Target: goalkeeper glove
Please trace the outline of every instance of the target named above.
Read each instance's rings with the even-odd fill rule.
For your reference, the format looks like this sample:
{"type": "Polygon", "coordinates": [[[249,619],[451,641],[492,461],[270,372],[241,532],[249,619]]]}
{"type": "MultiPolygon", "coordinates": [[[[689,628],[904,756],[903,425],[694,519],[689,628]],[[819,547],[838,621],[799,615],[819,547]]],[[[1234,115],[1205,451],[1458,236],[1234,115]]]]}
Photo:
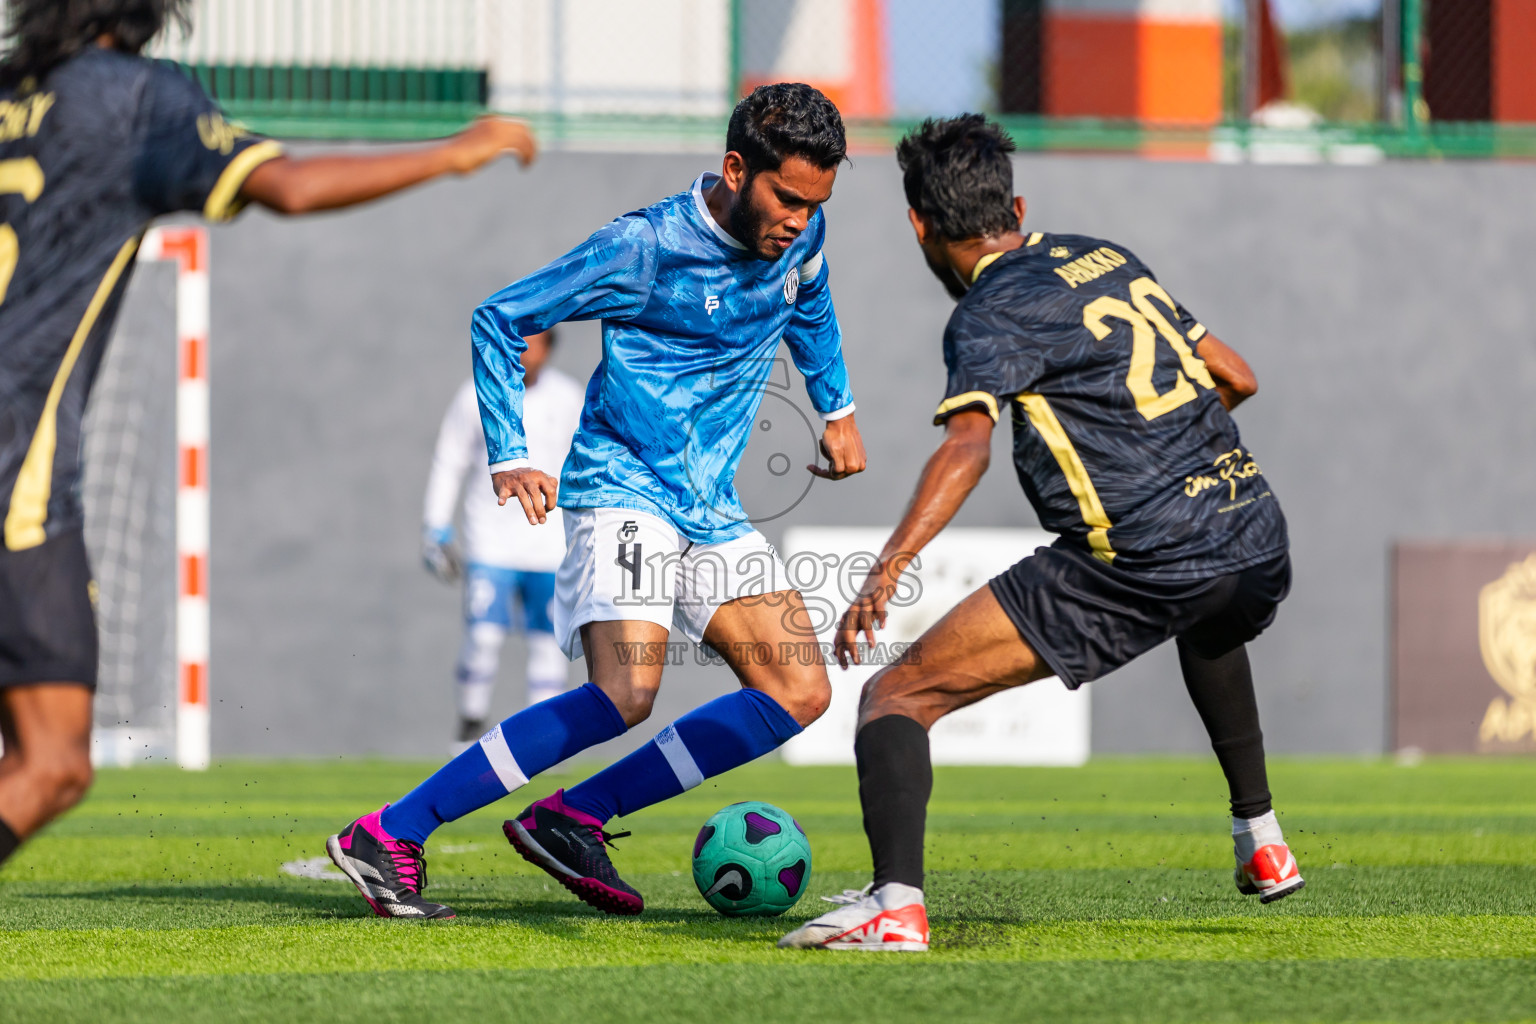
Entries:
{"type": "Polygon", "coordinates": [[[441,582],[452,583],[460,578],[462,570],[461,559],[452,544],[453,532],[451,527],[424,527],[422,538],[422,556],[424,564],[428,571],[441,582]]]}

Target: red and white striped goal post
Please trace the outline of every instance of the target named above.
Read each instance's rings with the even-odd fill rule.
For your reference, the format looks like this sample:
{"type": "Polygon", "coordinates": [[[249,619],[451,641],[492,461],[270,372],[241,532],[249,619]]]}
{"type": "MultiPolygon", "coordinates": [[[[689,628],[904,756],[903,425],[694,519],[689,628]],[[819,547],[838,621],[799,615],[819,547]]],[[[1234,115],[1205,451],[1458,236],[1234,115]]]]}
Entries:
{"type": "Polygon", "coordinates": [[[177,371],[176,407],[177,481],[176,512],[177,604],[175,621],[176,681],[175,756],[180,768],[206,769],[210,761],[209,645],[210,631],[209,598],[209,425],[208,342],[210,299],[208,267],[209,239],[207,229],[193,225],[152,228],[145,236],[137,258],[143,261],[174,261],[177,268],[176,297],[177,371]]]}

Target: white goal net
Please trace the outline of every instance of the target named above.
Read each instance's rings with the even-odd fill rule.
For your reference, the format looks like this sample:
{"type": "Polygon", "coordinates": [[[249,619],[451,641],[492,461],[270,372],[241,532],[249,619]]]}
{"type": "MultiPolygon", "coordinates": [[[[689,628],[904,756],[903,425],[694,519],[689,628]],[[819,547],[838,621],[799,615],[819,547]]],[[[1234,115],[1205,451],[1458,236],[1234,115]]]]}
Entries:
{"type": "Polygon", "coordinates": [[[98,590],[97,611],[101,653],[95,711],[95,756],[98,763],[117,764],[169,758],[173,751],[176,687],[175,626],[176,585],[175,508],[176,488],[175,397],[175,267],[150,264],[138,268],[93,390],[85,422],[83,492],[87,540],[98,590]]]}

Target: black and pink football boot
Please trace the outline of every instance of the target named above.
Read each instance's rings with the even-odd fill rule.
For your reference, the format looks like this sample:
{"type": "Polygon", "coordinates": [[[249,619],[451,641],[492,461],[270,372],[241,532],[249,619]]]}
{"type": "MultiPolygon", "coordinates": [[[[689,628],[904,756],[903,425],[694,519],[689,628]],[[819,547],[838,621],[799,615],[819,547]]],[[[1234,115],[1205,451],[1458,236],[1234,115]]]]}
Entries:
{"type": "Polygon", "coordinates": [[[515,820],[505,821],[503,829],[508,840],[524,859],[542,868],[568,890],[590,906],[615,915],[638,915],[644,908],[644,897],[620,878],[607,854],[606,845],[631,833],[607,834],[598,819],[563,803],[563,789],[527,807],[515,820]]]}
{"type": "Polygon", "coordinates": [[[420,844],[391,837],[380,824],[381,808],[354,821],[339,833],[328,838],[326,848],[333,862],[346,874],[377,915],[382,917],[443,920],[454,918],[455,914],[451,907],[423,900],[419,894],[427,886],[426,861],[420,844]]]}

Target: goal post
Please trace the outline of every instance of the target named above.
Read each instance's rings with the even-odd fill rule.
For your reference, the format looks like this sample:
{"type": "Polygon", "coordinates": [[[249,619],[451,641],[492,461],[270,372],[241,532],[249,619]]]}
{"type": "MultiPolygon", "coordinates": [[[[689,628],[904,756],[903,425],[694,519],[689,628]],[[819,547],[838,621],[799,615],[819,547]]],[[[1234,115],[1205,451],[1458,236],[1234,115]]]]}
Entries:
{"type": "Polygon", "coordinates": [[[203,226],[166,226],[146,232],[137,259],[174,267],[174,296],[167,304],[163,273],[140,278],[157,283],[137,291],[136,314],[123,317],[110,344],[86,417],[85,489],[87,536],[95,569],[101,656],[93,750],[96,763],[123,765],[170,759],[184,769],[205,769],[210,761],[209,640],[209,390],[208,385],[209,235],[203,226]]]}
{"type": "Polygon", "coordinates": [[[210,537],[208,336],[210,301],[208,265],[209,240],[207,229],[195,226],[153,228],[145,237],[138,259],[174,261],[177,269],[175,311],[177,359],[176,400],[176,498],[175,502],[176,588],[175,640],[176,670],[175,758],[179,767],[205,770],[210,761],[209,653],[210,641],[209,582],[209,541],[210,537]]]}

